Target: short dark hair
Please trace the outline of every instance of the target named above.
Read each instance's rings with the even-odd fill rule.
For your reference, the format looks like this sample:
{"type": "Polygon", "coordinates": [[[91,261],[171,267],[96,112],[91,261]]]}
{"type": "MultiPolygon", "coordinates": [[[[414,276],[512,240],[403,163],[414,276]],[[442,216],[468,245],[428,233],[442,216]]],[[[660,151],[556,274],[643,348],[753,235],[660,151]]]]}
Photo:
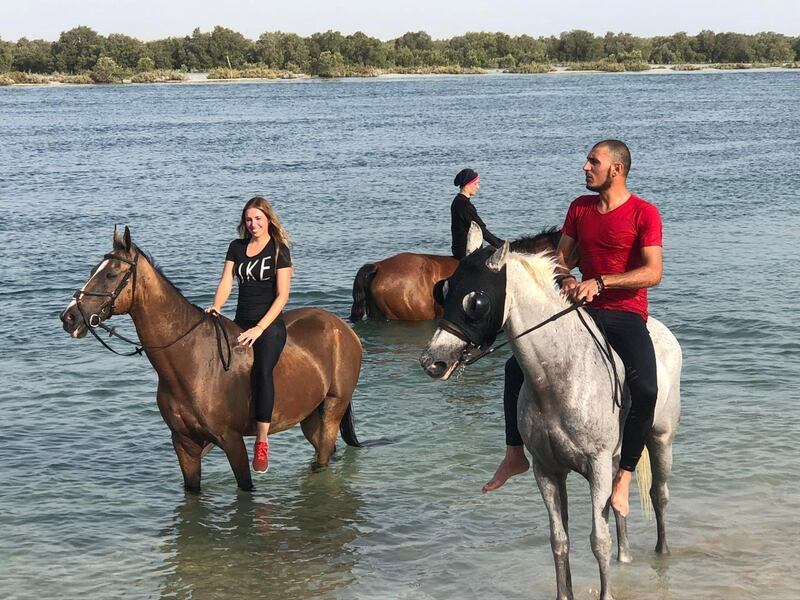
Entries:
{"type": "Polygon", "coordinates": [[[603,147],[607,148],[609,152],[615,160],[623,165],[623,174],[627,176],[631,167],[631,154],[629,149],[625,143],[619,140],[613,139],[609,139],[596,143],[593,149],[603,147]]]}

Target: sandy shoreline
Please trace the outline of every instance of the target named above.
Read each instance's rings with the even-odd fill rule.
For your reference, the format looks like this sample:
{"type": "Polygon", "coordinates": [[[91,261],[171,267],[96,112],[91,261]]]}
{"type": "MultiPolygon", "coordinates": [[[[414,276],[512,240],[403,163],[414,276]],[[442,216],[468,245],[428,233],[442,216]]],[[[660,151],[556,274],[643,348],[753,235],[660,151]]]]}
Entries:
{"type": "Polygon", "coordinates": [[[700,64],[692,64],[687,68],[674,69],[678,65],[658,65],[642,71],[609,72],[598,70],[573,70],[566,66],[554,66],[552,71],[540,73],[512,73],[502,69],[488,69],[481,73],[383,73],[365,76],[350,75],[341,77],[322,78],[304,74],[297,74],[291,77],[273,78],[239,78],[211,79],[207,77],[207,73],[188,73],[183,81],[168,81],[141,83],[134,83],[129,80],[111,84],[71,83],[54,81],[39,83],[16,83],[12,85],[0,86],[0,89],[20,87],[48,87],[65,86],[74,87],[92,85],[123,85],[208,84],[285,82],[319,80],[318,81],[347,79],[351,80],[380,79],[478,76],[482,77],[503,75],[524,76],[593,75],[649,75],[728,73],[800,71],[800,69],[789,67],[761,67],[721,68],[700,64]]]}

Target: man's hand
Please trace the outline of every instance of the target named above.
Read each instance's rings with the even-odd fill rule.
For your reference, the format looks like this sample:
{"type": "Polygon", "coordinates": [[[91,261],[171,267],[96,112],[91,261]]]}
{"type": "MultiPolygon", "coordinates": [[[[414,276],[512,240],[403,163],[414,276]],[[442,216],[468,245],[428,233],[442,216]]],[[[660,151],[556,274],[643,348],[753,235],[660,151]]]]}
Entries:
{"type": "Polygon", "coordinates": [[[595,279],[589,279],[578,284],[575,280],[570,280],[566,281],[563,290],[572,300],[578,303],[590,303],[598,296],[601,290],[599,282],[595,279]]]}

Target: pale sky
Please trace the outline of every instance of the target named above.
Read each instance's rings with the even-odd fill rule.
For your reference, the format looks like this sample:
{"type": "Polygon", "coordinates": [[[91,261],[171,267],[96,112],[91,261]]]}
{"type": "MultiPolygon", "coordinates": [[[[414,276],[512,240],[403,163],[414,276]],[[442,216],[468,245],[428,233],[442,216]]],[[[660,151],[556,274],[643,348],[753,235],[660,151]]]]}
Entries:
{"type": "Polygon", "coordinates": [[[644,37],[685,31],[693,35],[704,29],[750,33],[773,31],[794,36],[800,35],[800,0],[659,0],[654,2],[646,0],[352,0],[348,1],[310,0],[0,0],[0,39],[15,41],[20,38],[56,40],[61,32],[79,25],[87,25],[102,34],[124,33],[145,41],[167,37],[189,35],[195,27],[208,32],[216,25],[228,27],[254,40],[264,31],[294,32],[304,36],[321,31],[340,30],[344,35],[360,31],[383,40],[392,39],[408,31],[424,30],[438,40],[471,31],[501,31],[512,35],[527,34],[535,37],[553,35],[572,29],[585,29],[601,35],[608,31],[625,32],[644,37]]]}

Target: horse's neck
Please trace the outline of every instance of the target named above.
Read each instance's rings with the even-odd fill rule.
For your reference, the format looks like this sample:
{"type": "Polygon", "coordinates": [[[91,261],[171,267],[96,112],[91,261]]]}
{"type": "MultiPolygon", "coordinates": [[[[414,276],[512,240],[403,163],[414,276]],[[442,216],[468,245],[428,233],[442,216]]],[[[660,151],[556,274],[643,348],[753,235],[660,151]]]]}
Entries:
{"type": "MultiPolygon", "coordinates": [[[[586,387],[586,381],[592,378],[591,368],[596,362],[598,352],[588,332],[575,313],[571,312],[539,329],[515,339],[520,334],[569,306],[558,294],[532,279],[520,264],[508,271],[507,296],[511,301],[505,327],[516,357],[537,402],[546,403],[555,389],[561,390],[563,394],[571,395],[571,389],[586,387]]],[[[589,326],[593,326],[589,317],[585,317],[589,326]]]]}
{"type": "Polygon", "coordinates": [[[146,260],[140,260],[136,276],[135,296],[129,312],[143,346],[163,346],[169,344],[195,324],[202,314],[146,260]]]}

